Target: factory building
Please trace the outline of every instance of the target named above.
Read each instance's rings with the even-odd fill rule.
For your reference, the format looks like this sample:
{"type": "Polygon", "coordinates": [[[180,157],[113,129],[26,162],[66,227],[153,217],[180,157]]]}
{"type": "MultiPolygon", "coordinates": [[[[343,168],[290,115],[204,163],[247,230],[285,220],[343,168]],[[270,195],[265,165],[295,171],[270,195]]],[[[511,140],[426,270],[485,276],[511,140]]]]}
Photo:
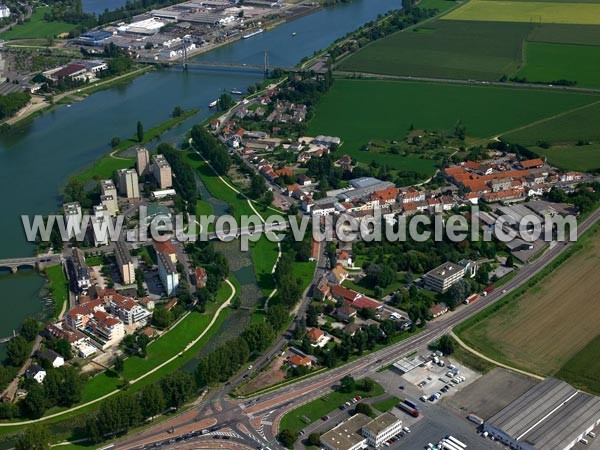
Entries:
{"type": "Polygon", "coordinates": [[[600,398],[591,395],[580,391],[562,381],[552,378],[548,378],[535,386],[493,416],[484,423],[484,431],[505,444],[512,449],[521,450],[568,450],[573,447],[600,423],[600,398]]]}

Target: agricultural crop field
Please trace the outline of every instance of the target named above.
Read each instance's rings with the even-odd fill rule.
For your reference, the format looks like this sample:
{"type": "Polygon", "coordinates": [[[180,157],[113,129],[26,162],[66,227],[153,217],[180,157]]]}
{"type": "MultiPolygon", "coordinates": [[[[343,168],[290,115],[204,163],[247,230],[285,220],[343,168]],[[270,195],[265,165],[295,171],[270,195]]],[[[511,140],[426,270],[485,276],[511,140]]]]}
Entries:
{"type": "Polygon", "coordinates": [[[535,26],[533,32],[529,35],[528,40],[532,42],[560,43],[567,44],[594,45],[600,45],[600,27],[593,25],[580,25],[558,24],[543,24],[535,26]]]}
{"type": "Polygon", "coordinates": [[[558,115],[548,120],[510,132],[503,134],[503,138],[507,139],[508,141],[525,145],[534,145],[540,141],[546,141],[552,143],[570,143],[574,144],[580,140],[600,142],[600,127],[597,126],[600,121],[600,103],[593,103],[588,106],[566,113],[558,115]]]}
{"type": "Polygon", "coordinates": [[[600,87],[600,46],[582,45],[573,45],[535,42],[527,42],[525,46],[526,62],[525,66],[514,75],[525,79],[529,81],[550,83],[556,80],[569,80],[576,81],[578,86],[595,87],[600,87]]]}
{"type": "Polygon", "coordinates": [[[496,0],[472,0],[443,17],[447,20],[492,21],[515,22],[524,22],[541,24],[550,23],[573,24],[585,24],[596,25],[600,24],[600,3],[577,3],[569,2],[565,3],[545,1],[518,1],[496,0]]]}
{"type": "Polygon", "coordinates": [[[517,70],[522,62],[523,42],[534,27],[528,23],[476,22],[438,20],[410,31],[399,32],[372,43],[342,62],[337,69],[345,71],[356,71],[395,75],[484,80],[497,80],[503,75],[509,75],[517,70]]]}
{"type": "Polygon", "coordinates": [[[598,375],[600,372],[600,358],[597,357],[600,353],[600,335],[590,342],[564,365],[558,373],[558,377],[567,380],[574,385],[589,392],[600,395],[600,378],[598,375]]]}
{"type": "Polygon", "coordinates": [[[530,371],[544,375],[554,375],[560,370],[562,374],[571,373],[572,368],[581,367],[581,359],[571,360],[599,335],[600,323],[600,309],[595,304],[600,295],[600,287],[597,269],[600,259],[600,232],[589,236],[579,250],[551,273],[521,296],[508,302],[482,320],[464,328],[460,332],[462,338],[471,346],[493,358],[530,371]]]}
{"type": "Polygon", "coordinates": [[[403,140],[411,124],[417,129],[440,130],[452,130],[458,120],[462,120],[467,129],[467,135],[479,138],[489,137],[594,101],[599,98],[594,95],[496,87],[374,80],[359,80],[339,79],[321,102],[315,116],[309,124],[309,134],[325,134],[339,136],[343,142],[340,152],[347,153],[360,162],[369,163],[373,160],[387,164],[392,169],[418,170],[422,173],[433,170],[438,161],[427,159],[420,159],[418,155],[401,156],[388,153],[376,153],[360,149],[372,139],[403,140]]]}
{"type": "Polygon", "coordinates": [[[557,167],[565,170],[588,171],[595,171],[600,169],[600,144],[592,144],[588,145],[583,145],[553,146],[547,149],[536,147],[529,147],[541,156],[545,156],[550,164],[557,167]]]}

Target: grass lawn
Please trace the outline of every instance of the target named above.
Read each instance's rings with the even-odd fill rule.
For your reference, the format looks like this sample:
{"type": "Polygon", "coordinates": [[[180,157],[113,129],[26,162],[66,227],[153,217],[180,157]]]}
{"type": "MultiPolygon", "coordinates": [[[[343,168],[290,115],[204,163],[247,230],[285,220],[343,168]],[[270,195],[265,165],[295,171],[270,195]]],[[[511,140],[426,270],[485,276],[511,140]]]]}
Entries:
{"type": "Polygon", "coordinates": [[[395,75],[484,80],[495,81],[505,74],[509,75],[518,69],[521,63],[523,42],[533,28],[532,24],[522,23],[492,22],[474,22],[438,20],[412,30],[398,32],[370,44],[343,61],[338,68],[341,70],[395,75]],[[502,40],[497,39],[499,35],[503,36],[502,40]]]}
{"type": "Polygon", "coordinates": [[[30,39],[54,37],[62,33],[71,31],[76,26],[65,22],[48,22],[44,20],[44,15],[52,9],[49,7],[38,7],[32,15],[29,21],[25,22],[21,25],[16,25],[10,30],[0,33],[0,39],[10,40],[15,39],[30,39]]]}
{"type": "Polygon", "coordinates": [[[552,143],[575,143],[579,140],[600,142],[600,128],[598,124],[600,120],[600,102],[577,110],[569,112],[542,122],[517,130],[503,134],[504,138],[511,142],[518,143],[524,145],[535,145],[540,141],[544,141],[552,143]]]}
{"type": "Polygon", "coordinates": [[[600,287],[596,268],[600,261],[600,233],[596,228],[580,238],[569,257],[565,256],[544,272],[545,277],[534,278],[525,288],[518,290],[504,300],[457,327],[460,337],[470,346],[499,361],[543,375],[553,376],[597,336],[600,325],[600,309],[593,307],[590,301],[600,296],[600,287]]]}
{"type": "Polygon", "coordinates": [[[362,146],[372,140],[402,140],[411,124],[417,129],[440,130],[452,130],[458,120],[463,120],[469,136],[483,138],[492,136],[600,99],[597,95],[526,89],[518,89],[488,86],[450,85],[445,84],[375,80],[337,79],[333,86],[320,103],[316,113],[309,125],[308,135],[324,134],[338,136],[343,140],[340,153],[346,153],[359,162],[369,163],[373,160],[388,164],[389,168],[415,170],[418,166],[422,173],[431,172],[438,162],[412,155],[410,159],[389,153],[383,154],[360,150],[362,146]]]}
{"type": "Polygon", "coordinates": [[[539,1],[476,0],[471,0],[445,16],[444,19],[451,20],[522,22],[576,24],[600,24],[600,3],[582,3],[539,1]]]}
{"type": "Polygon", "coordinates": [[[531,149],[540,155],[546,156],[550,164],[565,170],[590,171],[600,169],[600,144],[593,144],[581,146],[572,145],[566,146],[554,146],[548,149],[544,149],[539,147],[531,147],[531,149]]]}
{"type": "Polygon", "coordinates": [[[63,306],[68,300],[68,282],[61,265],[55,265],[44,270],[48,279],[50,292],[55,303],[53,317],[58,317],[58,316],[62,310],[63,306]]]}
{"type": "Polygon", "coordinates": [[[289,429],[295,434],[309,424],[319,419],[323,416],[331,412],[355,396],[360,395],[364,398],[369,397],[376,397],[383,394],[384,390],[380,385],[376,384],[375,388],[369,393],[356,390],[350,393],[344,393],[337,391],[332,392],[291,411],[284,415],[280,423],[280,429],[289,429]]]}
{"type": "MultiPolygon", "coordinates": [[[[376,298],[374,290],[368,287],[361,283],[356,283],[348,279],[343,282],[344,286],[348,288],[362,293],[366,295],[371,297],[376,298]]],[[[406,283],[405,281],[397,279],[397,280],[385,288],[383,289],[382,296],[385,296],[391,293],[404,286],[406,283]]],[[[400,276],[397,277],[400,278],[400,276]]]]}
{"type": "Polygon", "coordinates": [[[103,256],[89,256],[91,257],[86,257],[86,264],[88,267],[91,266],[97,266],[102,265],[104,264],[104,260],[103,256]]]}
{"type": "Polygon", "coordinates": [[[600,71],[600,46],[556,44],[551,43],[527,42],[525,46],[525,66],[515,73],[514,76],[525,78],[529,81],[549,83],[558,80],[568,80],[577,82],[577,86],[590,87],[600,87],[600,79],[597,75],[600,71]]]}
{"type": "Polygon", "coordinates": [[[600,378],[597,373],[600,373],[600,360],[598,356],[600,353],[600,335],[599,335],[591,341],[580,351],[571,358],[558,372],[557,376],[565,380],[579,388],[600,396],[600,378]]]}
{"type": "Polygon", "coordinates": [[[484,374],[490,371],[496,367],[495,365],[483,359],[464,349],[455,343],[454,346],[454,353],[450,356],[454,359],[466,366],[480,373],[484,374]]]}
{"type": "Polygon", "coordinates": [[[373,403],[372,406],[376,409],[381,412],[386,412],[390,410],[397,405],[400,401],[397,397],[393,396],[389,398],[378,402],[373,403]]]}
{"type": "Polygon", "coordinates": [[[264,295],[268,296],[275,287],[275,283],[272,272],[273,267],[277,260],[278,254],[278,250],[277,243],[269,241],[263,234],[258,241],[250,243],[252,261],[258,285],[262,290],[264,295]]]}

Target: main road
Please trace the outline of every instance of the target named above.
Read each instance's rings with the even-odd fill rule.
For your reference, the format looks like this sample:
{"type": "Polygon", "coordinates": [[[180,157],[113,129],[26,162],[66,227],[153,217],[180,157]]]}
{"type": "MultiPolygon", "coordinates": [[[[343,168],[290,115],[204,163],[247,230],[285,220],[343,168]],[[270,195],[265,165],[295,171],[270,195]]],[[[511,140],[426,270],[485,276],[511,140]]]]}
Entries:
{"type": "MultiPolygon", "coordinates": [[[[409,338],[339,367],[273,390],[268,393],[242,400],[228,398],[227,395],[240,379],[209,393],[203,402],[197,404],[194,409],[178,416],[157,427],[146,430],[116,443],[114,448],[125,449],[136,449],[148,444],[162,442],[161,448],[189,448],[187,444],[181,447],[181,442],[193,441],[196,448],[215,446],[215,437],[227,439],[219,441],[219,448],[254,448],[258,446],[278,447],[274,440],[279,430],[279,422],[285,413],[330,391],[346,375],[361,377],[393,362],[403,355],[423,348],[461,323],[529,281],[571,247],[572,243],[556,243],[545,251],[538,259],[524,266],[513,278],[503,285],[502,291],[495,291],[475,303],[460,307],[455,311],[429,323],[425,330],[409,338]],[[211,424],[211,431],[204,435],[200,435],[200,427],[211,424]]],[[[595,211],[578,225],[579,236],[589,229],[600,219],[600,209],[595,211]]]]}

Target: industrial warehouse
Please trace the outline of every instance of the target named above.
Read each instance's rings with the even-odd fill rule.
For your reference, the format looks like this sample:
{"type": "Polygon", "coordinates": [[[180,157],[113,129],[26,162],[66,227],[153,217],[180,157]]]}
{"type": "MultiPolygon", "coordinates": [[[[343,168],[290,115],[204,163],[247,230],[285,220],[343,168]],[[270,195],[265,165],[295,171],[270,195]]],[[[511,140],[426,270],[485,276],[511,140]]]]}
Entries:
{"type": "Polygon", "coordinates": [[[521,450],[566,450],[570,449],[580,442],[587,443],[586,435],[594,429],[600,422],[600,398],[591,395],[580,391],[562,381],[553,378],[549,378],[530,389],[518,398],[489,419],[484,425],[484,431],[514,449],[521,450]]]}

